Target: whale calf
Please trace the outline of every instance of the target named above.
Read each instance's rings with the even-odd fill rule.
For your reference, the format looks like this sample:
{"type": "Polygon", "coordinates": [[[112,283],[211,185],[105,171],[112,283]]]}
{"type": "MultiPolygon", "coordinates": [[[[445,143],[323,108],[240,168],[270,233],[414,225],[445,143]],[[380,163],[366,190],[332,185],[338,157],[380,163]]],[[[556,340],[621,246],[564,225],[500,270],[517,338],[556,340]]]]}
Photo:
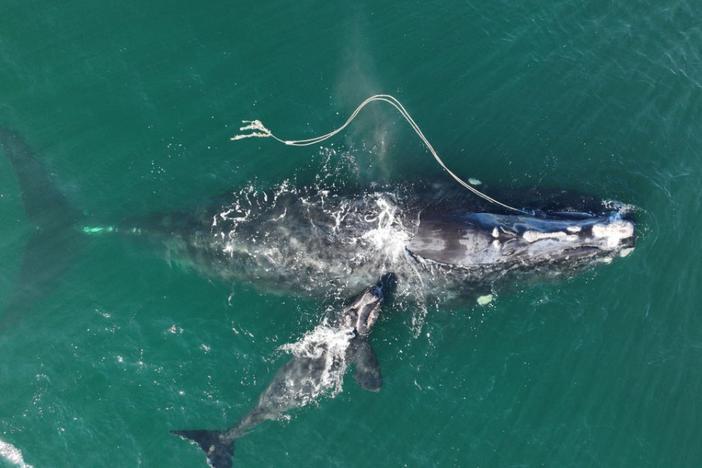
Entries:
{"type": "Polygon", "coordinates": [[[198,445],[205,452],[209,466],[216,468],[231,468],[235,442],[255,426],[267,420],[279,420],[285,413],[313,402],[342,378],[348,362],[355,367],[355,378],[361,387],[371,391],[379,391],[382,381],[378,361],[368,341],[368,337],[379,316],[383,300],[393,287],[395,279],[392,274],[387,274],[374,286],[366,289],[344,308],[341,314],[322,324],[319,332],[310,334],[311,339],[301,340],[301,354],[294,357],[277,371],[272,380],[261,394],[255,406],[236,424],[225,430],[177,430],[172,433],[198,445]]]}

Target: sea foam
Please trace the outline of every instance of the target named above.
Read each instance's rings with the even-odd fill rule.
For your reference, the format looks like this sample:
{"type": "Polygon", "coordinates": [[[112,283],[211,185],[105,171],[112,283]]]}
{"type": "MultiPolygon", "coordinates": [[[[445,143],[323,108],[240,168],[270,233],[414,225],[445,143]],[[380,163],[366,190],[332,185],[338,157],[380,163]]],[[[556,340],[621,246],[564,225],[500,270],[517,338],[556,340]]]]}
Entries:
{"type": "Polygon", "coordinates": [[[10,443],[0,439],[0,457],[6,461],[18,467],[25,468],[33,468],[32,465],[25,463],[21,450],[16,447],[10,443]]]}

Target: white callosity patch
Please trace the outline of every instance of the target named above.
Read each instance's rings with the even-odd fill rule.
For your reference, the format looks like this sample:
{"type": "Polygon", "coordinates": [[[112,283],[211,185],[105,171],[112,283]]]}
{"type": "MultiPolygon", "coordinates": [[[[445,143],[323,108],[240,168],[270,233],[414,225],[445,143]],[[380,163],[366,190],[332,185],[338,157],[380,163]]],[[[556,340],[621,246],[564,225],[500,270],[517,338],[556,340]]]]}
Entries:
{"type": "MultiPolygon", "coordinates": [[[[618,211],[607,219],[603,220],[591,225],[589,234],[584,234],[582,225],[574,224],[566,227],[562,230],[542,232],[544,231],[528,230],[522,234],[523,239],[529,243],[533,243],[544,240],[562,241],[569,242],[585,241],[601,249],[616,250],[622,248],[622,241],[633,237],[635,228],[632,222],[621,219],[621,216],[632,209],[627,205],[628,209],[618,211]]],[[[627,256],[634,248],[625,248],[622,252],[621,256],[627,256]]],[[[609,202],[608,206],[617,206],[621,208],[622,205],[614,202],[609,202]]]]}
{"type": "Polygon", "coordinates": [[[532,257],[550,255],[555,259],[560,256],[567,260],[571,258],[568,252],[573,252],[576,256],[579,252],[586,257],[590,256],[599,263],[610,264],[618,251],[621,257],[628,255],[634,249],[623,242],[634,236],[634,224],[620,218],[621,214],[617,213],[608,218],[602,219],[585,229],[581,225],[574,224],[556,231],[549,231],[545,232],[532,230],[527,230],[521,236],[527,244],[526,250],[532,257]],[[582,247],[592,249],[588,255],[586,250],[576,250],[582,247]]]}
{"type": "Polygon", "coordinates": [[[32,465],[25,463],[22,453],[18,448],[6,441],[0,440],[0,457],[6,461],[18,467],[23,468],[32,468],[32,465]]]}
{"type": "Polygon", "coordinates": [[[608,248],[614,248],[620,245],[621,240],[628,239],[634,235],[634,226],[631,222],[623,220],[614,220],[606,224],[602,223],[595,224],[592,228],[593,237],[604,240],[608,248]]]}
{"type": "Polygon", "coordinates": [[[565,232],[560,231],[552,232],[525,231],[522,236],[526,241],[530,243],[545,239],[552,239],[568,241],[570,242],[579,240],[577,235],[569,235],[565,232]]]}

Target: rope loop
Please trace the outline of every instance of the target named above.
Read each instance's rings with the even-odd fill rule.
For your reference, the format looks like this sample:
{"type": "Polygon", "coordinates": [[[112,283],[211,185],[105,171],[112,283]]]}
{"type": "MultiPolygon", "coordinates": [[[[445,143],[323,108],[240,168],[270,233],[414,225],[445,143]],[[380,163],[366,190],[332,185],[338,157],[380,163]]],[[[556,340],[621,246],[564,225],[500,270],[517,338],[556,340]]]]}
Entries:
{"type": "Polygon", "coordinates": [[[529,213],[501,202],[480,191],[462,179],[447,167],[434,148],[404,106],[393,96],[386,94],[377,94],[367,98],[355,109],[341,126],[323,135],[311,138],[298,140],[285,140],[275,135],[258,120],[242,120],[243,125],[239,130],[246,133],[238,134],[230,138],[231,142],[249,138],[271,138],[287,146],[309,146],[318,144],[333,137],[345,129],[369,103],[377,101],[389,104],[398,111],[411,127],[440,166],[445,171],[459,184],[471,192],[487,201],[512,211],[528,215],[529,213]]]}

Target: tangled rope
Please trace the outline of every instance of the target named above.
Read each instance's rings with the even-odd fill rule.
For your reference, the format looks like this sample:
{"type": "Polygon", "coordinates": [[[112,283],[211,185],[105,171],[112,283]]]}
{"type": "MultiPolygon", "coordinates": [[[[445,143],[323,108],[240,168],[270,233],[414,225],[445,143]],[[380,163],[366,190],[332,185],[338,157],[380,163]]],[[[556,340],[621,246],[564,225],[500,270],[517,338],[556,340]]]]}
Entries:
{"type": "Polygon", "coordinates": [[[315,145],[333,137],[345,129],[355,119],[362,109],[370,103],[376,101],[388,103],[397,110],[415,132],[440,166],[457,182],[466,189],[489,202],[518,213],[529,214],[524,211],[501,202],[480,191],[459,177],[446,166],[417,124],[402,104],[393,96],[385,94],[379,94],[368,97],[360,104],[341,126],[323,135],[311,138],[298,140],[284,140],[275,135],[258,120],[242,120],[243,125],[239,130],[246,133],[233,136],[230,140],[235,141],[248,138],[271,138],[285,145],[292,146],[306,146],[315,145]]]}

